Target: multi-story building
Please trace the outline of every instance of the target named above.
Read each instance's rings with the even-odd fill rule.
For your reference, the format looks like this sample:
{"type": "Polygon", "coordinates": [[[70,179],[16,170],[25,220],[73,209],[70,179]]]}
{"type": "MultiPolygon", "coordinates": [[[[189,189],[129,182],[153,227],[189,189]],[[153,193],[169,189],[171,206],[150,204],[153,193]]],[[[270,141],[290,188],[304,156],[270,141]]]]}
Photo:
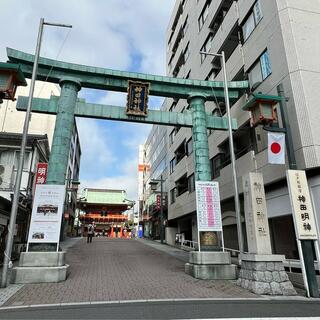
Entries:
{"type": "MultiPolygon", "coordinates": [[[[272,243],[274,253],[284,253],[289,258],[298,258],[293,226],[292,216],[285,175],[288,165],[270,165],[267,160],[267,133],[260,127],[250,127],[250,114],[242,110],[249,94],[261,92],[266,94],[277,95],[277,85],[282,83],[288,100],[287,104],[298,168],[306,170],[309,184],[315,203],[315,208],[319,216],[320,208],[320,130],[317,124],[320,119],[320,109],[316,107],[320,97],[320,92],[317,85],[320,81],[320,64],[317,58],[320,54],[318,35],[320,28],[320,3],[315,0],[300,2],[292,0],[215,0],[177,0],[167,30],[167,75],[182,78],[223,81],[220,58],[207,55],[200,55],[200,51],[211,53],[225,52],[227,74],[228,80],[248,80],[251,88],[231,106],[232,117],[237,119],[239,129],[234,134],[234,138],[239,190],[242,194],[242,175],[256,169],[263,174],[266,191],[268,212],[272,243]]],[[[194,167],[191,129],[186,128],[167,128],[168,185],[169,199],[168,214],[169,224],[177,224],[178,232],[184,232],[186,239],[197,241],[196,208],[194,186],[194,167]]],[[[209,150],[212,169],[212,179],[219,181],[222,211],[223,227],[226,247],[237,248],[236,222],[233,195],[232,173],[230,162],[228,136],[226,132],[208,130],[209,150]]],[[[167,111],[188,112],[188,104],[186,100],[167,99],[164,106],[167,111]]],[[[225,105],[218,103],[206,103],[206,111],[216,115],[225,116],[225,105]]],[[[244,215],[243,196],[240,195],[242,216],[244,215]]]]}
{"type": "MultiPolygon", "coordinates": [[[[67,190],[65,208],[63,219],[63,229],[61,233],[62,237],[67,234],[72,235],[74,230],[74,222],[76,205],[77,199],[76,200],[77,191],[71,188],[73,182],[79,180],[79,172],[81,151],[76,124],[75,125],[72,141],[70,147],[70,152],[66,180],[66,184],[67,190]]],[[[10,137],[16,135],[21,136],[23,129],[25,116],[25,112],[16,111],[16,101],[3,100],[0,110],[0,131],[1,135],[10,137]]],[[[52,142],[55,125],[55,115],[50,115],[33,113],[29,124],[28,137],[28,141],[35,136],[45,136],[48,146],[48,153],[45,158],[39,159],[43,162],[49,162],[49,152],[52,142]]],[[[60,96],[60,88],[55,84],[38,81],[35,83],[34,98],[50,98],[51,95],[60,96]]],[[[33,166],[24,173],[22,177],[22,185],[24,189],[26,182],[24,179],[32,179],[35,173],[35,167],[32,162],[33,166]]],[[[28,96],[30,87],[30,80],[27,80],[28,87],[18,87],[15,97],[22,96],[28,96]]],[[[27,150],[25,156],[25,163],[29,163],[31,155],[30,150],[27,150]]],[[[17,159],[13,164],[13,171],[17,171],[17,159]]],[[[4,149],[0,150],[0,158],[2,160],[4,149]]],[[[13,189],[14,177],[12,177],[12,186],[11,194],[13,189]]],[[[20,145],[15,146],[18,148],[22,143],[20,138],[20,145]]],[[[11,208],[11,199],[9,205],[11,208]]]]}
{"type": "MultiPolygon", "coordinates": [[[[0,132],[7,132],[22,133],[23,129],[24,122],[25,116],[25,112],[17,111],[16,108],[16,101],[5,100],[1,105],[0,112],[0,132]]],[[[47,134],[49,141],[49,146],[51,147],[55,124],[55,116],[46,114],[32,114],[28,132],[30,134],[47,134]]],[[[35,84],[34,97],[39,98],[50,98],[51,95],[58,96],[60,95],[60,91],[59,87],[55,84],[50,83],[46,82],[38,81],[35,84]]],[[[28,96],[30,88],[30,80],[27,80],[28,86],[24,87],[17,87],[16,97],[21,96],[28,96]]]]}
{"type": "Polygon", "coordinates": [[[144,236],[156,239],[160,239],[160,222],[161,218],[160,216],[161,212],[159,202],[157,198],[161,197],[161,181],[158,182],[156,191],[152,191],[150,185],[151,179],[163,180],[162,186],[163,188],[162,200],[164,219],[166,222],[167,218],[167,138],[167,132],[166,127],[160,126],[153,126],[148,138],[143,147],[142,145],[138,151],[142,153],[140,158],[141,163],[140,167],[142,170],[142,177],[140,177],[140,183],[142,192],[141,201],[139,197],[139,208],[144,227],[144,236]]]}
{"type": "MultiPolygon", "coordinates": [[[[14,241],[13,254],[20,252],[21,247],[25,244],[26,240],[31,210],[32,199],[35,186],[35,175],[38,162],[44,163],[48,161],[50,152],[49,151],[48,137],[45,135],[35,135],[29,134],[27,140],[26,149],[23,167],[22,177],[19,198],[14,241]]],[[[7,227],[9,223],[14,185],[19,159],[22,134],[16,133],[8,133],[0,132],[0,261],[2,261],[5,247],[6,236],[8,231],[7,227]]]]}

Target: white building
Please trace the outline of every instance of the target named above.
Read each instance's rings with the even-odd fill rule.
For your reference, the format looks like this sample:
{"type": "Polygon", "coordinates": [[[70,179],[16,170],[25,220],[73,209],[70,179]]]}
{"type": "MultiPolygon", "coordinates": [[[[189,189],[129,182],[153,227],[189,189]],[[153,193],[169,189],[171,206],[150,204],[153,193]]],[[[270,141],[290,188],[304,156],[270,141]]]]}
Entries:
{"type": "MultiPolygon", "coordinates": [[[[19,111],[16,110],[16,102],[8,100],[4,100],[4,101],[0,108],[0,132],[22,133],[24,122],[25,116],[25,112],[19,111]]],[[[28,132],[30,134],[47,134],[49,141],[50,148],[51,147],[55,124],[55,115],[36,114],[32,114],[28,132]]],[[[34,98],[44,98],[49,99],[51,95],[58,96],[60,95],[60,88],[55,84],[49,83],[47,82],[37,81],[35,85],[34,98]]],[[[30,81],[31,80],[27,79],[28,87],[17,87],[16,97],[21,96],[28,96],[30,87],[30,81]]]]}
{"type": "MultiPolygon", "coordinates": [[[[177,0],[167,30],[167,74],[174,77],[223,81],[220,60],[211,56],[199,55],[200,51],[215,53],[225,52],[227,73],[228,80],[249,80],[251,92],[277,95],[277,85],[283,83],[285,94],[289,99],[287,104],[298,168],[306,170],[310,187],[314,198],[319,222],[320,208],[320,128],[318,124],[320,120],[320,110],[317,106],[320,96],[320,67],[319,58],[320,3],[316,0],[303,1],[287,0],[177,0]]],[[[290,205],[285,177],[285,171],[289,165],[270,165],[267,161],[267,133],[261,127],[253,128],[250,125],[249,113],[241,110],[246,101],[248,91],[231,106],[232,117],[237,118],[239,129],[234,135],[239,187],[242,194],[242,175],[257,168],[264,175],[273,252],[286,254],[287,258],[298,258],[290,205]]],[[[192,148],[191,130],[187,128],[167,128],[168,144],[167,152],[168,162],[168,178],[169,201],[168,214],[169,224],[177,225],[177,231],[185,233],[187,240],[196,240],[196,213],[194,185],[194,166],[192,148]]],[[[226,247],[237,248],[236,222],[234,209],[232,175],[227,132],[208,131],[209,151],[212,167],[212,179],[219,181],[226,247]]],[[[167,99],[165,108],[169,111],[182,112],[188,108],[187,101],[167,99]]],[[[225,115],[225,108],[223,104],[206,103],[206,110],[216,115],[225,115]]],[[[243,198],[241,194],[242,210],[243,215],[243,198]]]]}

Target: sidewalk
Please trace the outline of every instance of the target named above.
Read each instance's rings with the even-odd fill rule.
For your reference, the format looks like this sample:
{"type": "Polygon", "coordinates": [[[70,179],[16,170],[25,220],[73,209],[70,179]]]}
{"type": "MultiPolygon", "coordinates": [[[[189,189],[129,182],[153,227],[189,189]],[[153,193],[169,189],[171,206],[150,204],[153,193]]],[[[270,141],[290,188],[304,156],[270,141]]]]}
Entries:
{"type": "Polygon", "coordinates": [[[156,249],[166,253],[180,260],[185,263],[189,262],[189,252],[182,249],[165,244],[161,244],[160,242],[143,238],[137,238],[136,240],[141,242],[146,245],[150,246],[156,249]]]}
{"type": "MultiPolygon", "coordinates": [[[[10,284],[5,288],[0,288],[0,306],[4,305],[6,302],[8,300],[24,286],[23,284],[10,284]]],[[[80,237],[76,238],[71,238],[67,237],[64,241],[60,243],[60,247],[63,251],[67,251],[73,246],[81,239],[80,237]]],[[[2,266],[0,269],[0,280],[1,282],[2,274],[2,266]]],[[[18,265],[18,261],[15,261],[13,266],[18,265]]],[[[10,278],[10,272],[12,270],[8,270],[9,274],[8,278],[10,278]]]]}

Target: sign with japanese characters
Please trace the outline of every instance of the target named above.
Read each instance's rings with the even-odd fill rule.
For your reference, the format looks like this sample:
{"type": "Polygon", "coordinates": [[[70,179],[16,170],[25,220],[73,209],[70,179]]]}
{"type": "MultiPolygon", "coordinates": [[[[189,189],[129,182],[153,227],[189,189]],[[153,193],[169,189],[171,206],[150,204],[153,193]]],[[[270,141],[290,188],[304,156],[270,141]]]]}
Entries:
{"type": "Polygon", "coordinates": [[[37,166],[36,171],[35,182],[36,186],[38,184],[45,184],[47,176],[48,164],[46,163],[38,163],[37,166]]]}
{"type": "Polygon", "coordinates": [[[287,179],[291,205],[293,212],[293,217],[295,222],[297,237],[301,240],[315,240],[318,238],[317,235],[316,223],[311,200],[307,180],[306,175],[304,170],[287,170],[287,179]]]}
{"type": "Polygon", "coordinates": [[[159,209],[160,209],[161,205],[161,196],[159,193],[156,197],[156,208],[159,209]]]}
{"type": "Polygon", "coordinates": [[[53,185],[41,184],[36,187],[35,193],[32,212],[28,240],[29,243],[58,243],[60,234],[61,221],[65,197],[65,185],[53,185]]]}
{"type": "Polygon", "coordinates": [[[220,203],[219,186],[218,182],[212,181],[196,181],[196,203],[197,211],[198,231],[222,231],[222,227],[221,212],[220,203]]]}
{"type": "Polygon", "coordinates": [[[128,83],[128,88],[127,103],[126,114],[128,115],[143,116],[147,116],[148,104],[149,87],[150,85],[149,83],[143,82],[133,81],[129,80],[128,83]]]}
{"type": "Polygon", "coordinates": [[[249,253],[262,254],[272,254],[267,211],[263,177],[261,173],[256,173],[250,172],[243,177],[244,204],[248,247],[249,253]]]}

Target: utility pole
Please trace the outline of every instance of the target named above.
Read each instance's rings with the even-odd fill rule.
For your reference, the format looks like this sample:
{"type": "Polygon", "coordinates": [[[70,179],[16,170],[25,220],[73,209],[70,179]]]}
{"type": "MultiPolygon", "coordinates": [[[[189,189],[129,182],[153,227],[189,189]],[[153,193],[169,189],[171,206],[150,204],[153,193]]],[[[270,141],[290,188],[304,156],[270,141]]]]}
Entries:
{"type": "Polygon", "coordinates": [[[232,127],[232,121],[231,116],[229,96],[228,87],[226,67],[225,58],[225,52],[222,50],[221,54],[215,53],[209,53],[201,51],[200,50],[200,54],[214,56],[220,58],[222,66],[224,89],[225,101],[228,123],[229,147],[231,160],[232,174],[234,190],[234,199],[235,209],[237,224],[237,230],[239,249],[240,253],[244,253],[243,242],[243,238],[241,216],[240,202],[239,195],[237,179],[236,162],[235,156],[233,136],[232,127]]]}

